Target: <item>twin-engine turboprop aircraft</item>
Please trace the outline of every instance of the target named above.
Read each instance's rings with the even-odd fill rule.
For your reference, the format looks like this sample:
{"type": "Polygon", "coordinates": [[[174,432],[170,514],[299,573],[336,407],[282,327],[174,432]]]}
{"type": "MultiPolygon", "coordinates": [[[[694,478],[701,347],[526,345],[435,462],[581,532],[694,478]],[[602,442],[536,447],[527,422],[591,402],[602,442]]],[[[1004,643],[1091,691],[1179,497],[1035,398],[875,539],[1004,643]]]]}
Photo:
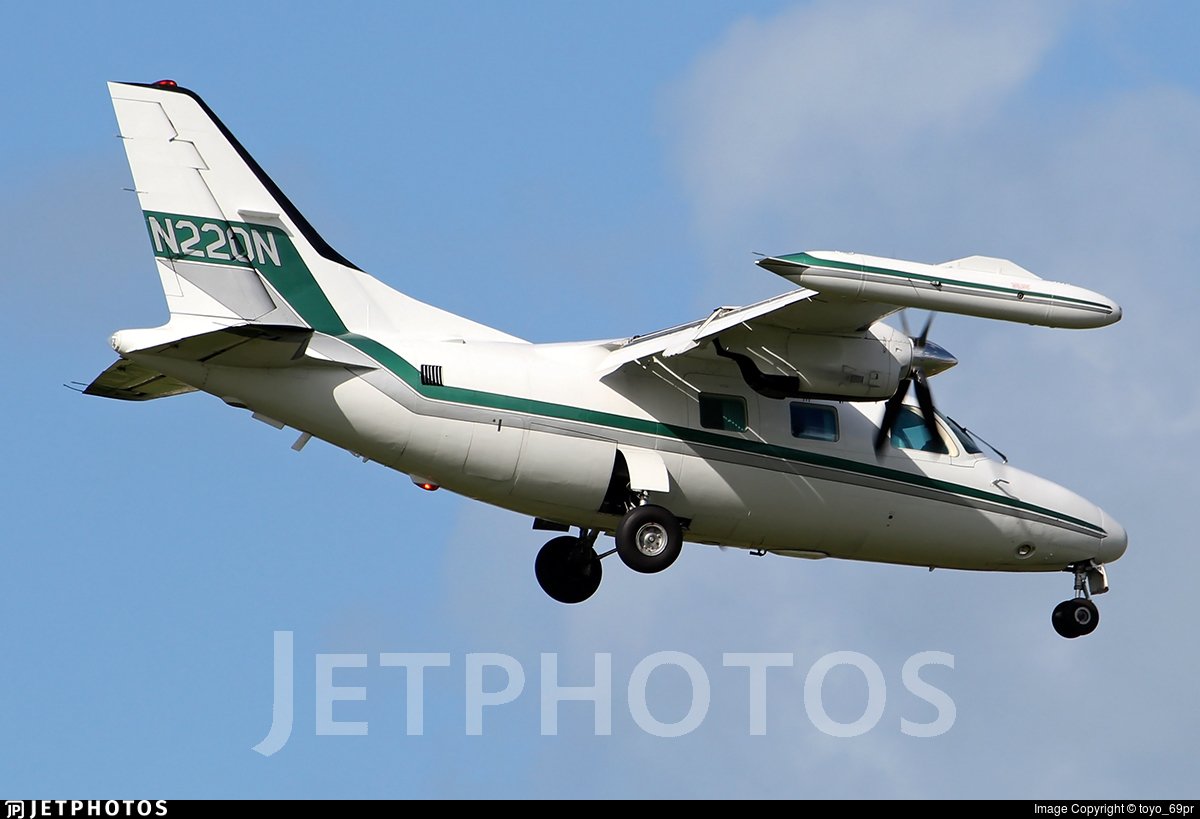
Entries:
{"type": "Polygon", "coordinates": [[[1104,566],[1126,551],[1127,532],[1100,508],[1062,487],[989,457],[966,429],[936,411],[927,381],[957,362],[922,331],[914,337],[879,321],[907,306],[1052,327],[1108,326],[1122,316],[1115,302],[1079,287],[1046,281],[1006,260],[976,257],[932,265],[840,252],[809,252],[761,259],[757,264],[797,285],[796,289],[745,307],[719,309],[689,324],[628,339],[537,345],[414,300],[368,276],[329,246],[198,95],[167,80],[150,84],[111,83],[110,90],[171,318],[162,328],[117,331],[111,343],[121,358],[85,389],[88,394],[138,401],[202,390],[269,423],[301,431],[295,450],[315,436],[411,476],[422,489],[446,489],[533,517],[534,528],[567,533],[548,541],[535,559],[536,579],[552,598],[570,604],[590,598],[602,579],[598,535],[613,534],[620,559],[637,572],[654,573],[671,566],[686,541],[813,559],[829,557],[954,569],[1072,572],[1075,594],[1053,610],[1052,625],[1066,638],[1091,633],[1099,620],[1092,596],[1108,590],[1104,566]]]}

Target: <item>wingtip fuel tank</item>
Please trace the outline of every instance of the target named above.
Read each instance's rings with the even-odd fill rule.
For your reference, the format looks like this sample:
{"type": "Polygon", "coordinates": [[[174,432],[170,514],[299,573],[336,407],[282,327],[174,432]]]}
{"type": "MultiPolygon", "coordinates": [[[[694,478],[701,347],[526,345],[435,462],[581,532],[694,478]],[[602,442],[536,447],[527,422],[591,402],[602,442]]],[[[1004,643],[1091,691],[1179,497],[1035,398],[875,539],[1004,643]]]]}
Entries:
{"type": "Polygon", "coordinates": [[[1074,285],[1041,279],[1007,260],[973,257],[937,265],[838,251],[812,251],[762,259],[757,264],[799,285],[826,294],[861,300],[1058,328],[1093,328],[1113,324],[1121,318],[1121,308],[1110,298],[1074,285]]]}

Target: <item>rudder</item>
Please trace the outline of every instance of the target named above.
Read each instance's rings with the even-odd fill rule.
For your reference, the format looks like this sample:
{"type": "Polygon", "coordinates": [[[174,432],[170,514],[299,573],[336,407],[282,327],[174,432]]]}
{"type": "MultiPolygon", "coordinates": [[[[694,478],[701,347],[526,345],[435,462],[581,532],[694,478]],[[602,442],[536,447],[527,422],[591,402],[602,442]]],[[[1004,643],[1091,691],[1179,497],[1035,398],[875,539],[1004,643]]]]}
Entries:
{"type": "Polygon", "coordinates": [[[171,313],[296,326],[310,326],[289,303],[309,280],[308,290],[338,289],[337,277],[358,269],[325,242],[198,95],[167,80],[152,84],[108,83],[145,222],[171,313]],[[286,281],[291,292],[283,298],[278,289],[286,281]],[[303,270],[302,276],[289,275],[289,267],[303,270]],[[327,279],[319,285],[312,277],[327,279]]]}
{"type": "Polygon", "coordinates": [[[198,317],[202,323],[249,323],[308,328],[331,335],[385,333],[426,340],[459,339],[521,341],[515,337],[423,303],[387,287],[359,269],[326,242],[199,96],[169,80],[151,84],[108,83],[172,320],[198,317]]]}

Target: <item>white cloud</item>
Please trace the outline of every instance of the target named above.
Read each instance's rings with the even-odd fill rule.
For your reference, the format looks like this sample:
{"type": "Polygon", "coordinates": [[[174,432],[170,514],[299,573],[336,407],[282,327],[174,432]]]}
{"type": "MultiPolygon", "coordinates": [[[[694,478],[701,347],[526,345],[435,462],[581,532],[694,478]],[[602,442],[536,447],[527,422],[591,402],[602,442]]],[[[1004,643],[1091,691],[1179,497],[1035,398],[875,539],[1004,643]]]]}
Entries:
{"type": "MultiPolygon", "coordinates": [[[[1024,466],[1094,496],[1130,528],[1131,553],[1112,569],[1114,593],[1101,601],[1106,623],[1090,643],[1065,644],[1049,630],[1049,608],[1070,594],[1068,578],[984,576],[838,564],[771,563],[765,571],[738,555],[706,560],[692,550],[659,584],[655,597],[632,596],[621,603],[628,622],[652,624],[621,639],[627,651],[696,646],[793,650],[805,668],[824,650],[861,649],[884,664],[913,649],[944,648],[959,657],[952,681],[961,719],[947,737],[925,743],[904,741],[885,729],[840,745],[787,733],[748,743],[739,702],[715,713],[704,743],[680,742],[669,750],[703,782],[710,748],[759,761],[766,773],[720,780],[741,793],[1003,796],[1062,793],[1063,782],[1084,782],[1100,769],[1111,772],[1104,793],[1181,782],[1179,766],[1139,767],[1128,754],[1102,748],[1135,746],[1148,725],[1163,724],[1189,694],[1183,684],[1196,670],[1160,625],[1187,616],[1185,580],[1200,567],[1196,553],[1166,547],[1185,538],[1200,393],[1190,377],[1190,335],[1200,298],[1190,260],[1200,255],[1193,192],[1200,188],[1200,100],[1191,88],[1084,88],[1065,105],[1038,94],[1050,56],[1078,20],[1032,5],[818,3],[735,25],[668,93],[669,142],[693,202],[696,235],[709,251],[709,286],[738,300],[754,282],[720,275],[750,248],[773,252],[832,246],[933,261],[976,253],[1007,256],[1040,273],[1111,294],[1124,304],[1126,318],[1114,328],[1088,332],[1051,331],[950,317],[941,318],[934,332],[964,363],[934,384],[950,412],[988,432],[1024,466]],[[1069,714],[1104,707],[1104,747],[1069,714]],[[1136,643],[1138,655],[1171,668],[1150,678],[1128,671],[1127,651],[1136,643]]],[[[796,702],[784,700],[772,727],[806,723],[796,702]]],[[[1164,759],[1185,751],[1176,734],[1159,732],[1153,744],[1164,759]]],[[[634,767],[652,765],[665,749],[634,742],[634,767]]],[[[596,644],[604,631],[589,619],[577,632],[579,645],[596,644]]],[[[611,578],[597,598],[614,591],[611,578]]]]}
{"type": "MultiPolygon", "coordinates": [[[[1189,333],[1199,298],[1190,262],[1200,251],[1192,194],[1200,184],[1200,105],[1194,93],[1168,88],[1136,89],[1064,110],[1033,111],[1026,94],[1067,21],[1040,5],[827,3],[739,23],[672,89],[669,121],[683,179],[694,195],[698,232],[718,263],[755,245],[768,252],[831,244],[931,260],[974,252],[1008,255],[1038,271],[1111,292],[1127,309],[1117,327],[1086,333],[1055,332],[944,317],[934,329],[964,363],[934,384],[952,411],[1029,459],[1023,464],[1085,491],[1102,486],[1134,538],[1129,556],[1113,568],[1114,593],[1101,600],[1104,623],[1090,639],[1066,644],[1049,630],[1049,609],[1069,593],[1069,578],[969,574],[832,562],[811,563],[689,546],[677,566],[660,576],[636,576],[610,557],[602,590],[583,607],[566,608],[540,597],[531,569],[536,546],[548,535],[528,531],[528,520],[465,502],[426,508],[414,519],[379,501],[384,550],[409,549],[404,570],[425,571],[419,555],[439,542],[428,522],[461,508],[442,565],[448,590],[440,619],[406,621],[417,581],[376,570],[368,599],[323,632],[331,647],[454,650],[456,680],[463,650],[510,651],[534,674],[539,651],[563,651],[564,678],[585,682],[594,651],[614,652],[614,737],[595,739],[580,711],[564,710],[562,742],[538,737],[532,682],[518,719],[498,715],[494,754],[460,742],[461,697],[429,718],[433,756],[451,794],[477,761],[500,793],[509,770],[541,795],[840,796],[1048,796],[1089,786],[1089,797],[1175,793],[1190,782],[1193,738],[1200,724],[1190,702],[1196,669],[1190,627],[1191,580],[1200,562],[1180,518],[1194,505],[1195,442],[1180,437],[1198,422],[1189,333]],[[623,689],[632,663],[662,648],[695,653],[713,678],[713,712],[696,734],[674,741],[643,736],[624,712],[623,689]],[[826,739],[807,720],[801,696],[804,674],[821,653],[844,649],[864,651],[884,668],[890,697],[881,728],[853,741],[826,739]],[[911,653],[929,648],[955,653],[959,665],[940,679],[958,703],[959,721],[945,737],[917,741],[899,736],[898,717],[921,718],[899,683],[899,665],[911,653]],[[771,676],[768,736],[748,736],[744,673],[720,668],[722,651],[793,651],[797,669],[771,676]],[[399,631],[399,646],[378,633],[399,631]]],[[[141,320],[162,306],[144,257],[131,243],[141,320]]],[[[107,276],[89,276],[80,293],[108,293],[107,276]]],[[[666,713],[684,692],[669,686],[655,703],[666,713]]],[[[67,250],[87,251],[92,231],[67,250]]],[[[391,764],[378,777],[395,785],[391,764]]]]}
{"type": "Polygon", "coordinates": [[[1059,17],[1043,4],[1021,3],[990,4],[853,2],[804,4],[768,19],[746,19],[736,24],[710,53],[700,58],[669,96],[669,128],[678,149],[684,180],[694,194],[701,232],[732,230],[740,234],[748,221],[785,210],[805,212],[831,196],[906,198],[911,188],[883,192],[872,182],[877,174],[900,180],[888,167],[902,164],[914,144],[936,145],[997,126],[993,119],[1007,97],[1029,79],[1054,41],[1059,17]]]}

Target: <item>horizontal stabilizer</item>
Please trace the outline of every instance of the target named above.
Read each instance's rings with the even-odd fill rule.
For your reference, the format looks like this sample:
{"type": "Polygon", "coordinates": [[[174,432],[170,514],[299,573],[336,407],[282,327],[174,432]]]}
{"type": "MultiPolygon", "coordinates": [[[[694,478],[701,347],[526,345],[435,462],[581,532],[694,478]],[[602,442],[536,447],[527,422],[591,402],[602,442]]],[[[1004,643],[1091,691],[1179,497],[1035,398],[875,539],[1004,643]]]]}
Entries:
{"type": "Polygon", "coordinates": [[[165,343],[133,350],[127,349],[123,343],[133,333],[124,330],[116,336],[118,352],[160,356],[188,361],[200,362],[212,366],[267,368],[293,366],[303,361],[305,350],[312,335],[312,330],[267,325],[247,324],[189,336],[165,343]]]}
{"type": "Polygon", "coordinates": [[[375,369],[378,365],[343,341],[326,336],[316,335],[311,329],[258,324],[245,324],[198,333],[179,333],[174,322],[163,327],[144,330],[121,330],[113,336],[113,345],[119,354],[126,357],[157,356],[200,363],[210,366],[265,368],[304,366],[346,366],[375,369]]]}
{"type": "Polygon", "coordinates": [[[173,396],[195,391],[195,388],[132,361],[120,358],[94,380],[83,392],[87,395],[133,401],[142,401],[173,396]]]}
{"type": "Polygon", "coordinates": [[[374,370],[378,365],[346,343],[326,336],[315,336],[312,330],[268,325],[247,324],[180,337],[170,329],[173,325],[147,330],[123,330],[114,335],[113,347],[123,356],[90,384],[83,392],[88,395],[140,401],[190,392],[196,388],[168,376],[140,361],[154,365],[156,360],[171,359],[213,366],[255,368],[304,367],[351,367],[374,370]]]}

